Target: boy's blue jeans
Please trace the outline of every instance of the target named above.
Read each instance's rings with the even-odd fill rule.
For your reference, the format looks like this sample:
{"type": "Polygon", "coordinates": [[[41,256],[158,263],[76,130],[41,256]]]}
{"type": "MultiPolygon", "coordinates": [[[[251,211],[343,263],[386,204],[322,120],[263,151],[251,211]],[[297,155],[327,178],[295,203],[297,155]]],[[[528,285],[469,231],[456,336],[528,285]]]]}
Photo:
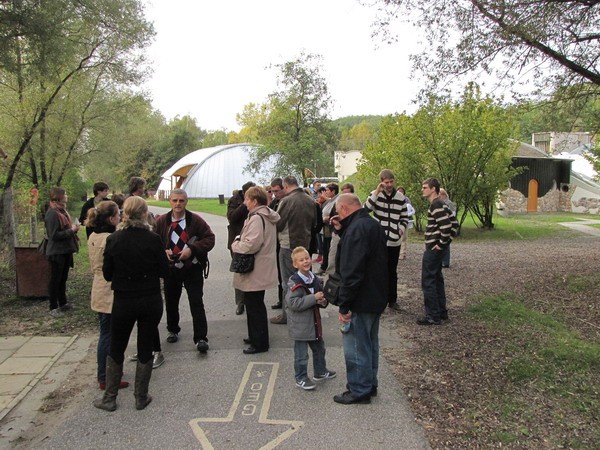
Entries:
{"type": "Polygon", "coordinates": [[[324,340],[304,341],[294,340],[294,361],[295,377],[297,381],[300,381],[308,378],[307,372],[308,366],[308,349],[309,345],[313,354],[313,367],[315,376],[323,375],[326,371],[325,353],[326,353],[324,340]]]}

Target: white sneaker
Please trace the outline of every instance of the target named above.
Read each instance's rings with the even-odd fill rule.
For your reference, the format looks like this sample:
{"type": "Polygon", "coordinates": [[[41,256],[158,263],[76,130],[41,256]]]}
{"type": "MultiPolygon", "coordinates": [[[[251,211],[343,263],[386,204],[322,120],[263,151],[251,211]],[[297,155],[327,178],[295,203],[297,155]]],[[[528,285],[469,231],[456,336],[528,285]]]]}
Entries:
{"type": "Polygon", "coordinates": [[[153,369],[155,369],[161,366],[165,361],[165,359],[162,353],[163,352],[154,352],[153,355],[153,366],[152,364],[153,369]]]}
{"type": "Polygon", "coordinates": [[[64,312],[59,308],[55,308],[55,309],[50,310],[49,315],[55,318],[61,317],[64,316],[64,312]]]}
{"type": "Polygon", "coordinates": [[[326,371],[324,374],[320,375],[316,375],[312,378],[316,381],[318,381],[335,378],[336,376],[336,372],[334,371],[326,371]]]}
{"type": "Polygon", "coordinates": [[[300,387],[301,389],[308,390],[312,390],[316,388],[316,384],[311,380],[307,378],[308,379],[301,380],[297,380],[296,382],[296,386],[300,387]]]}

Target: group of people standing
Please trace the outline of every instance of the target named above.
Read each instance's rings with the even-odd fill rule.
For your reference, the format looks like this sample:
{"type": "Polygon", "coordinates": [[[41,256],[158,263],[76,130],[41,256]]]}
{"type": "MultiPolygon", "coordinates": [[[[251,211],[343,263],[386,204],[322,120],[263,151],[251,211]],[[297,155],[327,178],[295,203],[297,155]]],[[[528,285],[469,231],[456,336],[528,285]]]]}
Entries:
{"type": "MultiPolygon", "coordinates": [[[[378,344],[379,317],[386,307],[399,311],[397,299],[397,266],[402,254],[402,244],[406,245],[406,231],[415,209],[401,189],[396,189],[393,171],[386,169],[380,172],[380,182],[364,204],[353,193],[353,187],[346,183],[340,192],[337,184],[329,183],[324,189],[315,185],[314,194],[324,199],[316,209],[313,193],[300,187],[294,177],[276,178],[264,189],[249,182],[233,194],[228,203],[229,235],[229,248],[232,253],[255,254],[257,263],[253,272],[233,275],[238,315],[253,307],[247,319],[249,335],[245,342],[250,345],[243,353],[249,354],[263,352],[269,349],[267,314],[264,304],[264,290],[276,285],[278,275],[279,298],[273,308],[282,310],[280,315],[270,319],[273,324],[288,324],[290,335],[295,341],[295,362],[296,384],[303,389],[315,389],[314,380],[333,378],[336,372],[326,369],[318,309],[328,305],[323,298],[323,282],[309,268],[316,234],[327,227],[323,237],[321,268],[317,275],[337,274],[342,281],[335,303],[339,308],[339,319],[349,330],[343,336],[349,389],[333,399],[340,403],[368,403],[371,397],[377,394],[378,344]],[[307,344],[313,352],[315,372],[312,381],[306,374],[307,344]],[[259,190],[260,200],[253,199],[259,190]],[[252,281],[267,281],[256,285],[252,281]],[[298,319],[298,313],[308,314],[298,319]]],[[[441,262],[451,239],[452,218],[446,207],[440,210],[439,181],[429,178],[423,184],[423,196],[430,201],[426,247],[422,268],[425,303],[425,315],[416,321],[421,325],[433,325],[447,319],[447,313],[441,262]]]]}
{"type": "MultiPolygon", "coordinates": [[[[320,207],[312,193],[300,187],[295,177],[275,178],[266,189],[248,182],[229,199],[227,215],[229,220],[228,247],[232,253],[254,255],[254,268],[250,272],[232,274],[237,315],[246,312],[248,335],[244,355],[269,351],[268,317],[264,299],[266,289],[278,287],[280,315],[270,319],[273,324],[286,324],[294,342],[294,368],[297,387],[308,390],[316,388],[314,382],[334,378],[337,373],[327,368],[319,309],[328,306],[323,291],[323,281],[311,271],[313,250],[321,227],[329,227],[329,250],[319,273],[336,276],[341,282],[333,303],[339,307],[339,320],[344,325],[343,344],[348,383],[346,391],[333,398],[341,404],[367,403],[377,394],[379,347],[378,336],[380,316],[386,308],[397,309],[397,268],[402,243],[410,218],[409,199],[394,186],[394,174],[387,168],[380,173],[380,182],[363,204],[347,183],[340,193],[336,183],[327,184],[327,200],[320,207]],[[315,373],[311,381],[307,374],[308,348],[312,349],[315,373]]],[[[164,278],[164,292],[167,317],[168,342],[177,342],[179,331],[179,301],[183,287],[187,291],[193,322],[193,340],[198,351],[205,354],[209,348],[207,324],[203,301],[203,287],[209,252],[215,245],[215,235],[201,216],[187,210],[187,194],[181,189],[172,190],[169,199],[171,211],[156,218],[151,215],[144,200],[132,192],[121,208],[114,202],[105,198],[109,187],[97,183],[94,187],[94,198],[84,205],[94,283],[92,289],[92,308],[99,314],[100,336],[98,344],[98,381],[105,394],[93,404],[100,409],[115,411],[118,390],[129,385],[122,378],[124,355],[134,324],[138,325],[135,390],[136,408],[143,409],[149,404],[148,385],[160,346],[158,327],[163,311],[160,278],[164,278]]],[[[451,213],[439,196],[439,181],[430,178],[423,183],[422,194],[431,204],[427,214],[426,245],[422,266],[425,315],[416,322],[422,325],[439,324],[448,317],[442,272],[442,258],[451,239],[452,223],[451,213]]],[[[54,203],[45,217],[49,241],[64,242],[65,253],[48,253],[57,282],[51,285],[57,293],[50,296],[51,311],[62,311],[68,303],[64,294],[64,267],[72,264],[72,255],[76,249],[79,225],[72,223],[66,209],[66,193],[59,188],[51,194],[54,203]]]]}

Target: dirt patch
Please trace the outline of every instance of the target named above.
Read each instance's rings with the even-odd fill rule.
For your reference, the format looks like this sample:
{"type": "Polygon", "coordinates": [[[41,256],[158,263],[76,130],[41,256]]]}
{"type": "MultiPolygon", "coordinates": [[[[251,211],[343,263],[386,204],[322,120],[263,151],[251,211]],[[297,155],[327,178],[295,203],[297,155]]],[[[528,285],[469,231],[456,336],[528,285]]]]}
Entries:
{"type": "MultiPolygon", "coordinates": [[[[517,241],[467,244],[453,243],[451,268],[444,271],[451,320],[441,326],[420,327],[415,322],[416,317],[422,315],[423,303],[420,288],[420,261],[422,246],[412,245],[408,259],[399,263],[399,302],[406,312],[384,315],[384,323],[414,345],[383,349],[384,353],[411,402],[418,421],[424,428],[433,448],[554,448],[558,442],[590,448],[598,444],[597,424],[590,423],[557,400],[551,400],[534,386],[520,385],[508,382],[506,371],[507,361],[519,351],[519,343],[510,341],[508,336],[470,318],[465,309],[483,295],[512,294],[524,300],[528,307],[555,317],[590,342],[600,342],[600,307],[597,300],[600,296],[600,287],[596,283],[600,261],[597,239],[588,237],[555,240],[517,241]],[[578,288],[572,277],[582,280],[592,280],[589,285],[578,288]],[[498,392],[505,392],[506,398],[498,399],[498,392]],[[507,352],[507,341],[515,346],[507,352]]],[[[598,377],[588,382],[598,383],[598,377]]]]}

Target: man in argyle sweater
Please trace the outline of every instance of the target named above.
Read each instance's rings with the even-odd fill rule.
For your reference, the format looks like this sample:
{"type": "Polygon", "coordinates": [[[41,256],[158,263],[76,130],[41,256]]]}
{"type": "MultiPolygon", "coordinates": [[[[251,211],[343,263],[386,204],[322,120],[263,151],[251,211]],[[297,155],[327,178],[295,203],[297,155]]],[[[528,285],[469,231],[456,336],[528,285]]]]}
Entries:
{"type": "Polygon", "coordinates": [[[209,349],[207,334],[208,329],[203,297],[204,270],[208,252],[215,246],[215,236],[207,223],[198,215],[191,212],[186,209],[188,201],[187,193],[181,189],[176,189],[171,192],[169,199],[172,210],[158,218],[156,222],[156,231],[160,236],[171,263],[169,274],[165,279],[164,286],[168,335],[167,342],[172,343],[177,342],[179,333],[181,329],[179,325],[179,302],[183,286],[186,289],[193,321],[193,340],[199,352],[204,353],[209,349]]]}

